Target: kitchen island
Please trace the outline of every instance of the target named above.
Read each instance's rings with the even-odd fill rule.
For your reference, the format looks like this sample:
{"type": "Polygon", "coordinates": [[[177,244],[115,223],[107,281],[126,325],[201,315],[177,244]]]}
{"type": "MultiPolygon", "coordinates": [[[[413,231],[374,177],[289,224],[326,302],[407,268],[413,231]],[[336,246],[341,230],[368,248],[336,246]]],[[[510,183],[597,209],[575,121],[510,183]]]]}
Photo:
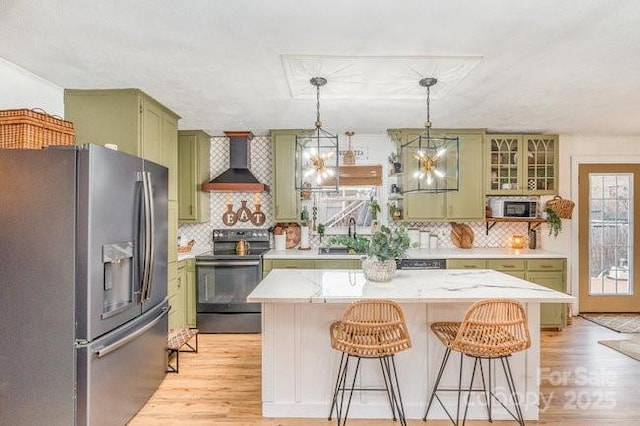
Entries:
{"type": "MultiPolygon", "coordinates": [[[[367,282],[361,270],[273,269],[248,297],[249,302],[262,302],[262,336],[263,340],[262,375],[262,410],[265,417],[327,417],[330,408],[333,389],[341,355],[330,346],[329,327],[332,322],[340,319],[348,303],[365,298],[390,298],[400,303],[404,311],[412,342],[412,348],[397,355],[398,374],[407,417],[421,419],[445,349],[428,327],[434,321],[460,321],[469,306],[475,301],[486,298],[513,298],[523,302],[527,311],[532,342],[531,348],[512,357],[511,365],[523,408],[524,419],[538,420],[538,374],[540,355],[540,303],[570,303],[575,299],[563,293],[493,270],[428,270],[416,271],[400,270],[390,283],[367,282]]],[[[386,395],[382,392],[356,392],[352,400],[349,416],[353,418],[385,418],[390,416],[386,395]]],[[[381,387],[382,383],[377,362],[370,361],[362,363],[359,382],[361,387],[381,387]]],[[[472,395],[468,418],[486,419],[486,410],[479,397],[472,395]]],[[[440,384],[457,388],[457,362],[451,362],[440,384]]],[[[505,396],[506,383],[496,367],[492,378],[496,392],[505,396]]],[[[447,414],[435,403],[428,418],[445,419],[447,414]]],[[[455,412],[456,394],[452,392],[440,397],[455,412]]],[[[494,404],[494,419],[511,418],[498,404],[494,404]]],[[[464,375],[468,378],[471,374],[471,362],[466,362],[464,375]]]]}

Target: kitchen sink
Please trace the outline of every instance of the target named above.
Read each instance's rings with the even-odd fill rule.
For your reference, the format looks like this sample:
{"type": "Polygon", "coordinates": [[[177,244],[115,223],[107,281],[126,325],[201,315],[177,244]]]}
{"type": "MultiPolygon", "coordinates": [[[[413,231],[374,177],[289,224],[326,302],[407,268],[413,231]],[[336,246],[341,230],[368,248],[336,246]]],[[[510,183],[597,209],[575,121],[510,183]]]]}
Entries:
{"type": "Polygon", "coordinates": [[[347,247],[341,246],[333,246],[329,247],[318,247],[318,254],[325,255],[329,255],[333,254],[334,255],[338,254],[345,255],[361,256],[365,253],[358,253],[347,247]]]}

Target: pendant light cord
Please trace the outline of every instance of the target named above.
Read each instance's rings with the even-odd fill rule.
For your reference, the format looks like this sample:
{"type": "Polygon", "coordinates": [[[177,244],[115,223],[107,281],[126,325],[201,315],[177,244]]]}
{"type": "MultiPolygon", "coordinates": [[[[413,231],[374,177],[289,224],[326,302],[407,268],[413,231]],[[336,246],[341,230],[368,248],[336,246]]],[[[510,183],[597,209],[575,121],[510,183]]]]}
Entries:
{"type": "Polygon", "coordinates": [[[427,137],[429,141],[430,139],[430,130],[431,126],[430,115],[430,86],[427,86],[427,95],[426,99],[427,115],[427,121],[425,124],[427,128],[427,137]]]}
{"type": "Polygon", "coordinates": [[[321,124],[320,117],[320,85],[316,85],[317,93],[317,102],[316,107],[317,107],[316,126],[318,128],[320,128],[321,124]]]}

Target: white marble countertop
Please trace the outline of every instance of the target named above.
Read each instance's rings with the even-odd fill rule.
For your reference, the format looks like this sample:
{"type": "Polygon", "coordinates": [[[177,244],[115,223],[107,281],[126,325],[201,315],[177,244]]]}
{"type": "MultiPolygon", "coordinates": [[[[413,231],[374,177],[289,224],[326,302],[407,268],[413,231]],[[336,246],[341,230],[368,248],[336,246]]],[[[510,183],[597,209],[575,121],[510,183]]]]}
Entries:
{"type": "Polygon", "coordinates": [[[211,248],[194,246],[191,250],[190,252],[180,253],[178,253],[177,260],[180,261],[187,260],[185,259],[195,258],[195,256],[199,255],[211,250],[211,248]]]}
{"type": "Polygon", "coordinates": [[[471,302],[486,298],[510,298],[527,302],[570,303],[575,301],[575,297],[503,273],[491,270],[399,270],[390,282],[380,283],[367,281],[362,272],[358,270],[318,270],[296,269],[273,269],[248,296],[247,301],[269,303],[349,303],[357,299],[370,298],[387,298],[402,303],[420,303],[471,302]]]}
{"type": "MultiPolygon", "coordinates": [[[[495,248],[481,248],[461,249],[454,248],[450,249],[410,249],[407,254],[406,258],[435,259],[443,259],[496,258],[512,258],[516,257],[529,258],[567,258],[565,254],[540,249],[532,250],[527,249],[495,248]]],[[[335,254],[319,254],[317,249],[305,250],[289,249],[281,251],[271,250],[264,255],[264,259],[357,259],[363,255],[335,254]]]]}

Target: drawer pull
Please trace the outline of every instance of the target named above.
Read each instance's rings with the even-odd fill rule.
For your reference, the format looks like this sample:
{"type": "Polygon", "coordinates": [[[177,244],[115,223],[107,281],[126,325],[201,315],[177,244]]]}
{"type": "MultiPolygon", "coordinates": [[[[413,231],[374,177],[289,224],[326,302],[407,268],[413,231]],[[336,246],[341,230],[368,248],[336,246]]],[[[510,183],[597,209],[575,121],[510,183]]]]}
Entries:
{"type": "Polygon", "coordinates": [[[554,266],[552,265],[543,265],[545,264],[539,266],[542,268],[548,268],[546,269],[551,268],[554,266]]]}
{"type": "Polygon", "coordinates": [[[515,268],[515,265],[511,264],[503,264],[505,265],[501,265],[505,268],[515,268]]]}

